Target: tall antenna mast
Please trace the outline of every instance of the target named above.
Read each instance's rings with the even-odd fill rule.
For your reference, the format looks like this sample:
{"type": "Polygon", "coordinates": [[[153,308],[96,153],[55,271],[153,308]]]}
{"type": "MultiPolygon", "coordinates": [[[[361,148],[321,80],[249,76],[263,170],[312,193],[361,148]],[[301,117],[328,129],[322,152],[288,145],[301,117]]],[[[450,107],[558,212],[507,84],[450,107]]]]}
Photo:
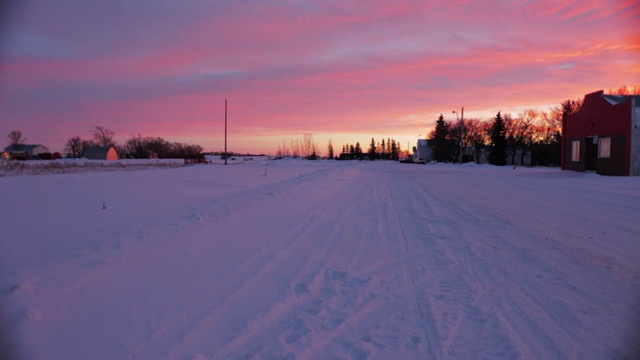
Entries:
{"type": "Polygon", "coordinates": [[[227,149],[227,101],[225,98],[225,144],[224,153],[225,165],[227,165],[227,160],[228,156],[227,149]]]}

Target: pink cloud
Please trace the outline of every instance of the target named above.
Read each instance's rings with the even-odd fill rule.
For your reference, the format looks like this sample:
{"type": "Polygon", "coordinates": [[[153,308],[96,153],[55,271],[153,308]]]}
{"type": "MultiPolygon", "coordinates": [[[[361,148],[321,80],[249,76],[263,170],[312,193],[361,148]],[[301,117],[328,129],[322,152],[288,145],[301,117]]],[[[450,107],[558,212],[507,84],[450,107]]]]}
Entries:
{"type": "MultiPolygon", "coordinates": [[[[224,98],[231,100],[234,132],[243,138],[270,139],[306,132],[327,134],[424,133],[439,114],[464,106],[470,112],[502,107],[533,106],[560,102],[595,90],[640,82],[638,67],[640,39],[632,24],[640,21],[639,5],[632,1],[538,2],[532,5],[469,2],[371,1],[365,6],[345,2],[249,3],[216,2],[199,8],[153,8],[147,15],[144,1],[132,3],[117,0],[93,9],[91,0],[84,3],[82,12],[71,9],[43,18],[46,11],[37,9],[20,31],[66,46],[47,51],[28,51],[28,44],[11,51],[0,78],[0,108],[5,116],[0,131],[21,127],[33,133],[53,122],[58,144],[77,130],[89,132],[94,124],[109,126],[124,138],[136,134],[199,140],[220,122],[224,98]],[[115,18],[122,23],[115,26],[96,14],[119,14],[118,7],[132,6],[131,12],[115,18]],[[69,37],[80,26],[86,26],[86,34],[69,37]]],[[[218,140],[213,139],[203,146],[215,147],[218,140]]]]}

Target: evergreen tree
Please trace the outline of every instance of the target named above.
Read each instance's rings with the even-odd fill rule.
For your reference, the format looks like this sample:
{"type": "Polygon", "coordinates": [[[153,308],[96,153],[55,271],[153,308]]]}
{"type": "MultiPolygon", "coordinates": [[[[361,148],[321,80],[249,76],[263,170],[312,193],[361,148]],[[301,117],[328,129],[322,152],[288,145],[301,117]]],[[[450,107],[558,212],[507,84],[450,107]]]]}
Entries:
{"type": "Polygon", "coordinates": [[[368,152],[370,160],[375,160],[376,158],[376,144],[374,138],[372,138],[368,152]]]}
{"type": "Polygon", "coordinates": [[[382,142],[379,148],[380,150],[379,158],[384,159],[386,158],[386,146],[385,139],[382,139],[382,142]]]}
{"type": "Polygon", "coordinates": [[[329,139],[328,144],[328,157],[329,159],[333,159],[334,157],[334,150],[333,146],[332,141],[333,140],[329,139]]]}
{"type": "Polygon", "coordinates": [[[391,160],[397,161],[398,159],[398,149],[395,140],[391,140],[391,160]]]}
{"type": "Polygon", "coordinates": [[[450,149],[451,151],[451,147],[448,139],[447,139],[449,130],[446,122],[445,124],[444,118],[441,113],[436,123],[436,127],[432,133],[432,138],[430,142],[432,149],[434,160],[440,162],[449,161],[451,156],[450,149]]]}
{"type": "Polygon", "coordinates": [[[492,148],[491,153],[489,157],[489,162],[494,165],[502,166],[506,165],[506,131],[504,122],[499,111],[491,128],[490,136],[491,140],[492,148]]]}
{"type": "Polygon", "coordinates": [[[355,154],[354,154],[357,159],[361,160],[363,156],[363,153],[359,142],[357,142],[355,148],[355,154]]]}

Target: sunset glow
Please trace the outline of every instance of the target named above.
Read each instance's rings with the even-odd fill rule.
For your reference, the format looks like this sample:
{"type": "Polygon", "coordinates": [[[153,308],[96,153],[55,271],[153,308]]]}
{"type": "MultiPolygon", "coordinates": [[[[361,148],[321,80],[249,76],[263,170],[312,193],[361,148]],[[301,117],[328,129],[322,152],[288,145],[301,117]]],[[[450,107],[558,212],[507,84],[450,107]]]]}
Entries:
{"type": "Polygon", "coordinates": [[[229,100],[229,151],[274,153],[279,143],[311,133],[323,154],[330,137],[337,150],[346,142],[367,144],[371,139],[394,138],[404,147],[429,132],[441,112],[447,120],[456,120],[452,111],[465,107],[465,117],[487,120],[498,111],[515,114],[527,108],[546,110],[568,98],[577,98],[594,91],[640,84],[640,5],[636,0],[530,1],[376,1],[356,2],[291,0],[265,1],[33,0],[10,7],[10,15],[2,26],[0,76],[0,133],[3,137],[12,130],[21,130],[30,143],[39,143],[62,153],[65,141],[75,134],[88,139],[95,124],[114,130],[119,144],[136,134],[201,145],[207,151],[222,151],[224,144],[224,99],[229,100]]]}

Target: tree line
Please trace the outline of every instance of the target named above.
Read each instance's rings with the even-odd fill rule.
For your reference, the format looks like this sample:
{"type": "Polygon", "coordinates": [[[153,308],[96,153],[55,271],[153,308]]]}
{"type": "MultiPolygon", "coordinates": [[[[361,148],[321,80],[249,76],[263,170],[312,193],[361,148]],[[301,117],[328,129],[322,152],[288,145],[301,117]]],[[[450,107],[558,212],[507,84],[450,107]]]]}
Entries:
{"type": "MultiPolygon", "coordinates": [[[[582,107],[583,99],[567,99],[548,111],[526,110],[516,116],[498,113],[489,123],[476,119],[462,119],[456,122],[450,121],[444,121],[442,113],[436,122],[436,126],[430,133],[427,139],[431,147],[434,160],[442,162],[457,162],[474,161],[479,162],[482,152],[489,151],[488,162],[495,165],[502,165],[519,163],[524,165],[527,154],[531,157],[530,165],[559,165],[561,156],[562,120],[565,116],[576,113],[582,107]]],[[[623,86],[617,89],[610,89],[608,94],[621,95],[640,95],[640,86],[627,87],[623,86]]]]}
{"type": "Polygon", "coordinates": [[[334,158],[338,160],[361,160],[365,159],[372,160],[399,160],[401,151],[400,143],[393,139],[389,138],[380,140],[382,142],[376,142],[375,138],[372,138],[368,147],[365,152],[358,141],[355,145],[348,144],[348,143],[342,146],[342,150],[338,156],[334,156],[334,152],[331,142],[329,144],[329,158],[334,158]]]}
{"type": "Polygon", "coordinates": [[[275,156],[277,158],[305,158],[311,160],[319,159],[318,152],[318,145],[313,140],[313,135],[305,132],[300,139],[293,139],[288,143],[284,140],[278,145],[275,156]]]}
{"type": "MultiPolygon", "coordinates": [[[[328,139],[326,159],[345,160],[361,160],[365,159],[376,160],[398,160],[401,152],[400,143],[395,140],[390,138],[384,139],[380,142],[376,142],[374,137],[368,147],[364,150],[358,141],[355,145],[347,143],[343,145],[339,153],[335,150],[331,139],[328,139]]],[[[304,133],[301,138],[293,139],[288,142],[284,140],[278,145],[275,156],[277,158],[303,158],[313,160],[322,158],[318,154],[318,144],[314,142],[312,134],[304,133]]]]}
{"type": "Polygon", "coordinates": [[[450,121],[445,121],[441,113],[427,140],[432,149],[433,160],[441,162],[461,162],[474,161],[479,162],[483,152],[489,151],[489,163],[497,165],[514,164],[518,162],[523,164],[527,155],[531,156],[531,165],[556,165],[560,163],[562,119],[565,114],[577,112],[583,101],[579,100],[567,100],[560,105],[547,112],[529,109],[524,111],[516,116],[498,113],[491,121],[482,121],[476,118],[462,119],[456,122],[450,121]]]}
{"type": "Polygon", "coordinates": [[[74,136],[68,139],[65,145],[65,152],[67,157],[75,158],[82,157],[86,149],[91,146],[114,147],[121,158],[135,158],[139,159],[158,158],[193,158],[201,156],[203,149],[200,145],[191,145],[178,142],[170,142],[160,137],[144,137],[139,134],[133,136],[122,145],[117,144],[114,139],[115,133],[111,130],[101,126],[95,126],[91,139],[83,139],[79,136],[74,136]]]}
{"type": "MultiPolygon", "coordinates": [[[[64,152],[65,157],[72,158],[78,158],[82,157],[87,148],[95,146],[108,147],[114,147],[120,158],[136,158],[140,159],[149,158],[197,158],[202,156],[203,148],[198,145],[193,145],[177,142],[170,142],[160,137],[144,137],[139,134],[131,137],[122,145],[117,144],[114,138],[115,132],[105,127],[99,126],[95,126],[90,139],[84,139],[79,136],[73,136],[68,139],[65,144],[64,152]]],[[[7,135],[10,145],[15,146],[24,145],[26,140],[21,131],[14,130],[7,135]]],[[[40,156],[46,158],[52,158],[51,153],[47,156],[46,154],[40,156]]],[[[58,155],[53,158],[61,157],[58,155]]]]}

